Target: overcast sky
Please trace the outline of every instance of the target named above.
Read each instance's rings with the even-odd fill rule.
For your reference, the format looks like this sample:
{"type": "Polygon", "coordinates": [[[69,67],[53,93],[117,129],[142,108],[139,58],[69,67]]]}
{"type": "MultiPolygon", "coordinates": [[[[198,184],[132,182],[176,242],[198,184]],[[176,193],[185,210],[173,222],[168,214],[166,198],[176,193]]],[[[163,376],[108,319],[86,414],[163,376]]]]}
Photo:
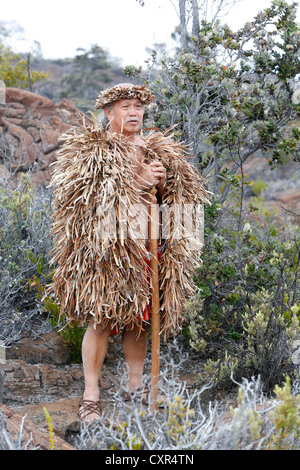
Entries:
{"type": "MultiPolygon", "coordinates": [[[[142,8],[136,0],[90,0],[86,1],[66,0],[52,0],[46,3],[36,0],[14,0],[10,2],[4,2],[1,6],[1,21],[10,22],[14,21],[23,28],[22,41],[14,42],[10,40],[10,44],[19,52],[29,51],[34,41],[38,41],[41,45],[43,57],[53,59],[58,58],[73,57],[78,47],[88,49],[93,44],[97,44],[109,51],[111,56],[121,59],[121,65],[143,65],[144,60],[148,58],[146,47],[151,47],[156,43],[170,43],[170,36],[179,22],[177,12],[173,5],[178,5],[178,0],[144,0],[146,5],[142,8]]],[[[252,20],[259,10],[269,7],[272,0],[241,0],[230,12],[225,21],[235,29],[252,20]]]]}

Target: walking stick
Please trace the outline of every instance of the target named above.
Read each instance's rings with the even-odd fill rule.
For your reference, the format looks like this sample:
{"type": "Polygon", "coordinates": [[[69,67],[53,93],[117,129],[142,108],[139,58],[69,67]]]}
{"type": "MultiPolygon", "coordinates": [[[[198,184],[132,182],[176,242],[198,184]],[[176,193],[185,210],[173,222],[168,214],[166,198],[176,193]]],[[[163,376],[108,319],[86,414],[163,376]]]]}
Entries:
{"type": "Polygon", "coordinates": [[[158,385],[160,362],[160,338],[159,334],[160,330],[160,310],[159,289],[158,246],[157,233],[158,235],[159,214],[156,197],[156,188],[154,193],[151,190],[152,199],[149,211],[150,215],[149,220],[149,239],[150,265],[151,289],[151,321],[152,331],[151,354],[151,408],[153,413],[157,407],[158,385]]]}

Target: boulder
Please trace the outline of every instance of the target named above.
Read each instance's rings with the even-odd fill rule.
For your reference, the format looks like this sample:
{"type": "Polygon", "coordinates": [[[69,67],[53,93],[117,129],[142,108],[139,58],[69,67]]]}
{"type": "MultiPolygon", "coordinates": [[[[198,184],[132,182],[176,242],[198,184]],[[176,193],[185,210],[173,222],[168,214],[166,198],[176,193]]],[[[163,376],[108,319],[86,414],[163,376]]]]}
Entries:
{"type": "Polygon", "coordinates": [[[83,370],[81,365],[58,366],[47,364],[30,364],[20,360],[9,360],[4,364],[0,364],[0,375],[2,383],[2,401],[6,404],[13,406],[37,403],[41,401],[50,401],[59,398],[67,398],[82,395],[84,384],[83,370]]]}
{"type": "Polygon", "coordinates": [[[6,359],[21,359],[29,364],[44,363],[60,365],[71,363],[71,349],[62,339],[55,330],[33,339],[29,334],[21,340],[14,346],[6,349],[6,359]]]}
{"type": "MultiPolygon", "coordinates": [[[[43,450],[48,450],[50,446],[49,433],[47,429],[47,423],[45,417],[43,419],[43,423],[37,426],[36,424],[29,420],[27,416],[21,416],[5,405],[0,405],[0,414],[1,420],[5,421],[5,424],[0,423],[5,426],[8,438],[11,443],[16,442],[23,448],[29,450],[34,450],[38,449],[43,450]]],[[[76,450],[74,447],[57,435],[54,436],[55,446],[55,450],[76,450]]]]}
{"type": "Polygon", "coordinates": [[[32,171],[32,183],[41,186],[47,186],[51,176],[49,165],[55,160],[55,154],[59,146],[59,136],[70,128],[77,118],[80,111],[72,101],[64,99],[58,104],[43,96],[23,89],[6,88],[5,104],[0,104],[0,176],[6,177],[9,170],[15,173],[17,178],[23,172],[32,171]]]}

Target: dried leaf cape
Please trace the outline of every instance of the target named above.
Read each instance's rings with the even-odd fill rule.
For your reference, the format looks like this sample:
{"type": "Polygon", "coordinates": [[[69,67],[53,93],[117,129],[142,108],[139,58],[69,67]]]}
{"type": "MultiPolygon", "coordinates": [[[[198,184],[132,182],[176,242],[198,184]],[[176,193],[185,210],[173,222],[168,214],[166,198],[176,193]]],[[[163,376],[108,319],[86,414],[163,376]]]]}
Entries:
{"type": "MultiPolygon", "coordinates": [[[[52,236],[54,241],[51,263],[54,267],[53,279],[46,292],[55,297],[60,307],[60,313],[69,321],[75,320],[80,324],[87,324],[91,319],[94,325],[98,324],[122,327],[136,324],[143,328],[142,315],[150,299],[149,278],[149,268],[145,260],[150,256],[143,241],[132,238],[124,233],[120,219],[120,204],[130,207],[140,203],[140,194],[135,184],[135,173],[133,169],[134,150],[132,145],[124,135],[107,132],[100,123],[87,122],[84,118],[81,125],[71,129],[61,137],[62,144],[58,152],[50,184],[53,190],[52,236]],[[108,223],[117,229],[108,237],[103,238],[99,233],[108,223]]],[[[182,327],[184,304],[194,291],[193,277],[196,267],[201,264],[202,241],[196,239],[191,250],[189,238],[178,238],[181,222],[175,219],[174,213],[170,210],[168,234],[161,241],[164,248],[160,256],[159,279],[161,303],[161,332],[165,338],[175,333],[182,327]]],[[[163,133],[151,130],[148,135],[143,135],[147,161],[160,160],[167,170],[167,184],[162,204],[169,208],[208,202],[207,193],[203,186],[203,179],[195,168],[186,160],[183,146],[176,142],[168,132],[163,133]]]]}

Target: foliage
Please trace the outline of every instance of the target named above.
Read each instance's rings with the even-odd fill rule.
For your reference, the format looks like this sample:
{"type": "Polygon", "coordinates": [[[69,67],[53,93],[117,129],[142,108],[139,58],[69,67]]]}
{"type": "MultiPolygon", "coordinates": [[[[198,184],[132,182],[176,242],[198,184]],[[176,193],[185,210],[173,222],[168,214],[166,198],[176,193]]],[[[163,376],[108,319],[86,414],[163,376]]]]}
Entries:
{"type": "MultiPolygon", "coordinates": [[[[81,424],[80,430],[72,443],[78,450],[147,450],[153,452],[171,450],[298,450],[300,446],[299,430],[300,420],[299,386],[293,389],[288,376],[282,387],[276,386],[274,390],[275,398],[266,398],[261,390],[260,379],[243,379],[241,383],[235,382],[238,387],[236,405],[226,408],[218,401],[207,404],[203,399],[203,388],[191,394],[183,383],[180,387],[176,380],[163,379],[163,387],[168,381],[168,403],[159,411],[152,413],[149,407],[135,403],[128,407],[124,407],[124,403],[118,402],[119,406],[108,412],[105,409],[100,419],[91,425],[81,424]]],[[[23,434],[23,421],[19,431],[8,431],[5,417],[0,414],[0,450],[31,450],[30,443],[25,441],[23,434]]],[[[55,449],[55,440],[52,421],[46,409],[43,410],[48,424],[50,449],[55,449]]],[[[192,463],[182,455],[182,460],[173,461],[173,463],[192,463]]],[[[115,396],[116,403],[121,396],[115,396]]]]}
{"type": "MultiPolygon", "coordinates": [[[[263,220],[258,217],[258,198],[245,205],[245,192],[249,190],[258,197],[265,187],[262,180],[247,181],[243,169],[248,157],[259,150],[268,158],[272,167],[290,159],[299,160],[299,130],[290,123],[299,117],[299,102],[295,97],[295,85],[299,68],[299,33],[295,20],[296,6],[281,0],[274,0],[271,6],[236,33],[217,21],[212,24],[202,21],[199,36],[190,39],[188,48],[169,57],[164,53],[158,64],[156,51],[146,73],[135,67],[126,68],[129,75],[144,78],[159,99],[147,111],[148,124],[164,128],[177,124],[174,135],[187,142],[214,193],[211,205],[205,207],[205,244],[202,266],[196,275],[197,292],[186,307],[185,332],[193,349],[206,359],[206,370],[216,386],[228,387],[232,382],[239,385],[238,406],[232,410],[230,425],[226,426],[219,420],[220,410],[211,406],[204,410],[201,402],[203,389],[192,394],[184,388],[174,391],[161,415],[142,412],[136,409],[115,427],[111,415],[107,424],[104,416],[98,428],[83,429],[79,444],[82,448],[147,449],[177,448],[204,449],[268,449],[299,448],[299,399],[292,391],[289,379],[281,386],[287,375],[297,383],[297,370],[291,359],[293,341],[299,335],[300,299],[299,277],[300,243],[300,230],[287,224],[280,229],[274,226],[268,213],[263,220]],[[275,393],[277,400],[272,412],[261,411],[258,378],[262,381],[262,390],[275,393]]],[[[49,236],[50,194],[35,191],[26,177],[16,189],[3,182],[0,187],[0,337],[9,345],[16,343],[25,332],[38,322],[45,328],[44,318],[50,316],[51,326],[59,329],[65,341],[74,346],[74,360],[79,361],[83,331],[76,325],[67,325],[59,316],[56,302],[44,296],[44,285],[50,281],[53,267],[49,266],[49,252],[52,244],[49,236]]],[[[69,98],[75,90],[87,90],[89,85],[80,74],[84,68],[99,92],[96,76],[103,72],[103,85],[108,65],[107,55],[100,47],[92,47],[91,51],[84,51],[75,58],[76,74],[70,74],[69,98]]],[[[15,68],[14,72],[21,84],[25,77],[15,68]]]]}
{"type": "Polygon", "coordinates": [[[38,190],[32,186],[30,174],[24,176],[16,187],[3,180],[0,186],[0,281],[0,303],[1,307],[0,320],[0,338],[8,346],[15,344],[25,335],[34,334],[34,325],[37,335],[40,329],[47,331],[55,327],[67,344],[71,346],[71,355],[75,363],[81,361],[81,345],[84,329],[76,325],[66,325],[63,319],[59,318],[59,307],[55,300],[45,295],[45,286],[51,282],[53,268],[50,264],[50,252],[52,245],[50,235],[51,194],[46,190],[38,190]]]}
{"type": "Polygon", "coordinates": [[[212,23],[202,20],[197,36],[189,38],[185,48],[179,48],[173,56],[154,50],[146,72],[132,66],[126,69],[127,74],[143,78],[157,96],[157,102],[148,108],[148,126],[166,128],[176,124],[175,135],[187,144],[201,173],[206,177],[207,185],[214,195],[210,206],[205,208],[205,241],[202,266],[195,278],[199,290],[186,308],[186,332],[193,348],[207,358],[207,369],[214,377],[219,386],[229,384],[232,370],[239,377],[260,374],[266,390],[271,390],[277,382],[281,382],[287,372],[293,374],[294,367],[290,360],[290,344],[299,332],[299,254],[300,230],[274,226],[270,214],[262,213],[258,199],[265,186],[263,180],[248,181],[244,171],[246,161],[259,151],[269,162],[271,168],[293,159],[299,162],[299,101],[296,96],[300,69],[299,52],[299,28],[296,22],[296,3],[289,4],[282,0],[274,0],[269,8],[262,11],[236,33],[218,20],[212,23]],[[246,204],[246,196],[249,192],[256,196],[246,204]]]}
{"type": "Polygon", "coordinates": [[[228,181],[249,157],[259,150],[266,155],[272,165],[280,164],[285,157],[299,159],[299,130],[291,125],[291,120],[299,117],[299,103],[294,99],[299,69],[299,29],[296,22],[296,4],[288,5],[284,0],[275,0],[270,7],[259,14],[238,31],[234,32],[217,20],[213,25],[203,20],[200,26],[199,36],[193,37],[189,49],[177,50],[175,56],[168,56],[162,50],[162,59],[155,50],[145,72],[132,66],[126,68],[126,74],[143,78],[157,97],[157,102],[148,108],[148,126],[153,125],[164,129],[176,124],[177,136],[187,143],[193,156],[195,156],[202,174],[209,178],[211,189],[223,202],[231,185],[228,181]],[[225,180],[226,184],[221,194],[220,189],[225,180]]]}
{"type": "MultiPolygon", "coordinates": [[[[100,420],[89,426],[82,423],[81,430],[74,443],[75,447],[81,450],[146,450],[150,451],[171,450],[258,450],[300,449],[299,432],[299,388],[292,389],[288,376],[282,387],[276,386],[274,392],[276,398],[267,398],[262,392],[260,378],[244,379],[240,382],[235,382],[238,387],[236,405],[226,408],[218,401],[207,403],[203,397],[203,393],[210,385],[190,393],[182,382],[180,387],[177,381],[163,377],[160,385],[169,399],[163,409],[154,413],[150,411],[150,407],[141,407],[136,403],[125,409],[123,404],[108,413],[104,411],[100,420]]],[[[115,400],[121,400],[117,394],[115,400]]],[[[169,369],[169,375],[173,376],[169,369]]]]}
{"type": "Polygon", "coordinates": [[[267,189],[267,184],[260,178],[262,177],[258,177],[256,181],[253,184],[251,188],[255,196],[259,196],[263,191],[267,189]]]}
{"type": "Polygon", "coordinates": [[[292,393],[290,381],[288,376],[283,387],[276,386],[274,391],[276,395],[280,400],[280,401],[275,410],[270,413],[271,418],[274,424],[274,432],[271,438],[271,448],[278,450],[298,450],[300,422],[300,417],[299,413],[300,409],[300,396],[292,393]]]}
{"type": "Polygon", "coordinates": [[[37,330],[47,328],[45,317],[36,301],[37,288],[39,283],[46,283],[49,274],[48,255],[51,243],[49,236],[50,221],[48,217],[50,202],[48,195],[42,191],[38,192],[33,189],[30,180],[30,175],[25,176],[16,187],[5,180],[1,181],[0,190],[0,301],[1,306],[0,319],[0,337],[8,347],[18,341],[25,333],[30,334],[32,327],[36,326],[37,330]]]}
{"type": "Polygon", "coordinates": [[[56,329],[58,333],[62,338],[65,343],[70,346],[71,350],[70,352],[73,362],[78,363],[82,362],[82,356],[81,352],[82,346],[82,341],[85,331],[85,327],[80,326],[75,320],[71,323],[67,322],[64,318],[59,316],[59,308],[55,301],[44,296],[43,303],[44,310],[50,313],[50,322],[52,326],[56,329]]]}
{"type": "Polygon", "coordinates": [[[210,358],[207,362],[207,369],[213,376],[220,387],[227,383],[233,369],[238,376],[260,375],[267,391],[283,380],[285,373],[293,374],[294,366],[291,362],[291,345],[299,333],[300,305],[299,299],[300,287],[298,282],[299,272],[299,262],[300,232],[297,227],[287,225],[280,231],[273,226],[268,219],[261,219],[256,223],[249,218],[249,222],[242,217],[240,210],[235,210],[233,205],[229,208],[220,210],[216,201],[209,209],[211,218],[206,221],[206,242],[203,254],[203,264],[195,277],[199,289],[186,307],[186,325],[185,332],[189,338],[191,346],[205,357],[210,358]]]}
{"type": "Polygon", "coordinates": [[[47,79],[50,75],[48,73],[31,70],[29,64],[26,60],[21,58],[18,54],[14,53],[10,47],[5,47],[0,42],[0,78],[5,84],[8,87],[27,88],[31,89],[31,85],[38,81],[47,79]]]}
{"type": "Polygon", "coordinates": [[[63,76],[61,85],[60,98],[67,98],[73,100],[79,108],[94,109],[95,100],[101,90],[111,85],[114,81],[116,75],[124,76],[122,70],[119,66],[116,59],[112,59],[106,50],[94,43],[89,50],[78,48],[76,56],[70,62],[70,71],[63,76]]]}

